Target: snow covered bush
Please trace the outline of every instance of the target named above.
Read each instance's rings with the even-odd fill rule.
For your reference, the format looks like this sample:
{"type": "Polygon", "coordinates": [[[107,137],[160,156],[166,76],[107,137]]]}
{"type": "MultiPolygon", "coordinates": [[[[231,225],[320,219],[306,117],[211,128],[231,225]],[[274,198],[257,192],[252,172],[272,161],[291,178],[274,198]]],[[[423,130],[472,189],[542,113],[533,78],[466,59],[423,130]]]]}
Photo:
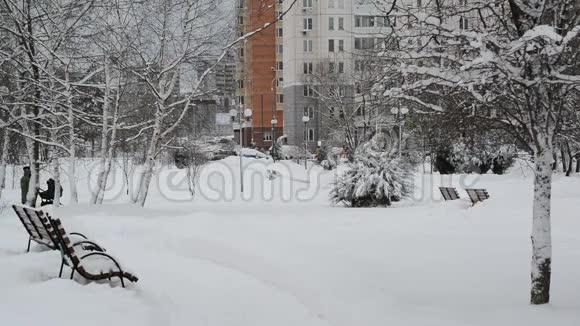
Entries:
{"type": "Polygon", "coordinates": [[[300,147],[296,146],[286,145],[282,145],[280,149],[280,154],[281,158],[285,160],[300,159],[304,157],[304,149],[300,147]]]}
{"type": "Polygon", "coordinates": [[[385,147],[386,142],[382,139],[382,134],[378,134],[369,141],[359,147],[355,153],[353,162],[346,164],[346,171],[336,179],[330,194],[330,200],[335,204],[343,204],[350,207],[386,207],[409,196],[413,187],[412,178],[415,166],[404,159],[400,160],[394,156],[392,151],[385,147]]]}
{"type": "Polygon", "coordinates": [[[270,149],[270,154],[274,161],[279,161],[284,159],[283,156],[282,144],[279,142],[275,142],[273,146],[270,149]]]}
{"type": "Polygon", "coordinates": [[[331,170],[335,169],[338,165],[340,158],[341,149],[337,147],[328,146],[322,147],[321,151],[321,155],[319,155],[319,162],[322,167],[326,170],[331,170]]]}
{"type": "Polygon", "coordinates": [[[507,169],[512,166],[517,153],[517,148],[513,145],[498,144],[480,135],[477,140],[471,139],[462,139],[458,140],[448,147],[442,148],[437,151],[434,164],[436,169],[442,174],[465,173],[474,173],[485,174],[491,171],[496,174],[504,174],[507,169]]]}

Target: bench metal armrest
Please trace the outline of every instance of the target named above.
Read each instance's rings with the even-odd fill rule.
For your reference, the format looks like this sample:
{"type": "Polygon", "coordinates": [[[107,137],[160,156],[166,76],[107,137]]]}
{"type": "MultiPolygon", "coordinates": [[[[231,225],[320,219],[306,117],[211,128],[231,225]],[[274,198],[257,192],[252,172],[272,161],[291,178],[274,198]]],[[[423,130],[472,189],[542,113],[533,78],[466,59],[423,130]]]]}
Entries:
{"type": "Polygon", "coordinates": [[[80,259],[81,261],[86,258],[92,256],[98,255],[99,256],[103,256],[108,258],[113,261],[117,268],[118,268],[119,272],[123,273],[123,271],[120,265],[114,258],[107,254],[102,252],[92,252],[80,257],[80,259]]]}
{"type": "Polygon", "coordinates": [[[76,232],[72,232],[68,234],[72,235],[76,235],[81,237],[85,239],[88,239],[86,236],[80,233],[76,232]]]}
{"type": "Polygon", "coordinates": [[[84,244],[89,244],[94,246],[98,251],[102,252],[106,251],[105,249],[101,247],[97,244],[91,241],[85,240],[83,241],[76,242],[71,246],[73,247],[84,244]]]}

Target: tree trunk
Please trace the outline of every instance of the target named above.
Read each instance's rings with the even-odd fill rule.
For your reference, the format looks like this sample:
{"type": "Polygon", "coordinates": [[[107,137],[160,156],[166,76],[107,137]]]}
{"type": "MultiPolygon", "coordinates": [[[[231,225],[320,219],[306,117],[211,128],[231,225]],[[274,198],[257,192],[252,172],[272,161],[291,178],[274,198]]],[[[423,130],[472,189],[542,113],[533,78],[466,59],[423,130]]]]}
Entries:
{"type": "Polygon", "coordinates": [[[551,270],[552,247],[551,240],[551,190],[553,170],[552,168],[553,152],[551,145],[546,145],[545,148],[538,148],[535,152],[535,169],[534,192],[533,217],[532,235],[531,235],[533,254],[532,258],[531,279],[531,304],[544,304],[549,302],[551,270]]]}
{"type": "Polygon", "coordinates": [[[37,195],[37,188],[39,184],[39,179],[38,170],[34,167],[39,165],[36,159],[37,155],[35,143],[31,138],[26,137],[26,143],[28,158],[29,158],[31,174],[28,187],[28,192],[26,198],[26,202],[25,204],[31,207],[35,207],[36,203],[37,195]]]}
{"type": "Polygon", "coordinates": [[[564,144],[560,145],[561,162],[562,164],[562,171],[564,174],[567,170],[567,158],[564,149],[564,144]]]}
{"type": "MultiPolygon", "coordinates": [[[[76,138],[74,122],[74,116],[71,90],[67,90],[68,110],[69,137],[70,144],[69,163],[69,172],[68,179],[69,177],[70,199],[70,204],[78,204],[78,196],[76,184],[76,138]]],[[[69,79],[67,71],[67,83],[69,79]]],[[[67,85],[70,89],[70,84],[67,85]]]]}
{"type": "Polygon", "coordinates": [[[140,179],[137,197],[134,202],[140,204],[138,205],[144,206],[148,195],[149,186],[153,176],[155,165],[155,158],[158,147],[160,141],[161,131],[161,121],[156,121],[156,123],[150,143],[146,158],[145,157],[144,168],[140,179]]]}
{"type": "Polygon", "coordinates": [[[106,168],[107,162],[108,132],[109,126],[108,127],[110,100],[110,78],[108,61],[106,57],[104,58],[105,80],[105,91],[103,105],[101,139],[101,147],[100,170],[98,175],[96,191],[92,193],[91,203],[95,204],[99,203],[99,198],[101,198],[101,203],[107,182],[106,168]]]}
{"type": "Polygon", "coordinates": [[[566,176],[570,176],[572,172],[573,168],[573,157],[569,142],[566,142],[566,147],[568,159],[568,166],[566,172],[566,176]]]}
{"type": "Polygon", "coordinates": [[[62,191],[60,179],[60,171],[59,158],[55,156],[54,158],[53,173],[53,179],[55,183],[54,195],[53,204],[55,207],[59,207],[61,203],[60,200],[62,191]]]}
{"type": "Polygon", "coordinates": [[[8,131],[4,129],[3,138],[2,151],[0,154],[0,198],[2,198],[2,192],[5,187],[6,171],[7,164],[8,146],[9,142],[8,141],[8,131]]]}

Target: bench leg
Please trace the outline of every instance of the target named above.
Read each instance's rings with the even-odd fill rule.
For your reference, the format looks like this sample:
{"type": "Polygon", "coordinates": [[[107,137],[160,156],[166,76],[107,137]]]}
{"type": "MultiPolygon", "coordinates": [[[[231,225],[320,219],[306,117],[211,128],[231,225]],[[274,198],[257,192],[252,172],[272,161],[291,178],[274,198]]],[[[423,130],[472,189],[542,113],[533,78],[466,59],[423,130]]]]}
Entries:
{"type": "Polygon", "coordinates": [[[62,258],[61,263],[59,274],[59,278],[61,278],[63,270],[64,262],[64,258],[63,260],[62,258]]]}
{"type": "Polygon", "coordinates": [[[120,277],[122,288],[125,288],[124,280],[123,279],[123,275],[122,274],[124,273],[121,272],[121,276],[120,277]]]}
{"type": "Polygon", "coordinates": [[[71,271],[70,279],[72,280],[74,275],[75,270],[74,267],[73,267],[71,271]]]}
{"type": "Polygon", "coordinates": [[[31,241],[31,237],[29,237],[27,249],[26,253],[27,251],[27,254],[30,250],[31,241]]]}

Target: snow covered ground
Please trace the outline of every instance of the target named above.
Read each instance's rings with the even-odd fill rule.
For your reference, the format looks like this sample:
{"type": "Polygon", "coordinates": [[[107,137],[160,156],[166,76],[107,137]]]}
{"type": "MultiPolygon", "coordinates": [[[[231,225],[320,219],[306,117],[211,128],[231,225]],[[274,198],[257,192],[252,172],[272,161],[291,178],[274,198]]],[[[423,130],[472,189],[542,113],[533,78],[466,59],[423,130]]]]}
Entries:
{"type": "MultiPolygon", "coordinates": [[[[551,304],[537,307],[528,305],[532,182],[530,169],[517,166],[510,175],[460,176],[417,175],[416,197],[388,209],[348,209],[329,206],[327,197],[333,174],[313,167],[307,174],[301,166],[287,162],[272,165],[268,161],[246,159],[245,197],[239,197],[238,157],[212,163],[201,175],[199,188],[194,202],[181,181],[183,171],[161,170],[145,209],[128,205],[119,171],[108,202],[104,206],[66,205],[54,211],[68,229],[86,233],[105,247],[140,277],[139,283],[127,289],[100,284],[83,285],[65,278],[58,280],[59,254],[36,247],[32,253],[25,253],[27,237],[15,215],[7,206],[0,214],[0,325],[202,325],[295,326],[322,325],[345,326],[420,325],[579,325],[580,314],[580,178],[555,177],[553,202],[553,230],[554,252],[551,304]],[[459,186],[460,195],[467,197],[462,188],[473,186],[488,188],[492,199],[473,207],[466,199],[446,203],[441,201],[437,188],[441,184],[459,186]],[[271,181],[264,177],[268,169],[278,170],[280,176],[271,181]]],[[[87,175],[79,179],[79,197],[87,201],[92,177],[87,175]]],[[[16,200],[20,193],[7,188],[5,198],[16,200]]]]}

